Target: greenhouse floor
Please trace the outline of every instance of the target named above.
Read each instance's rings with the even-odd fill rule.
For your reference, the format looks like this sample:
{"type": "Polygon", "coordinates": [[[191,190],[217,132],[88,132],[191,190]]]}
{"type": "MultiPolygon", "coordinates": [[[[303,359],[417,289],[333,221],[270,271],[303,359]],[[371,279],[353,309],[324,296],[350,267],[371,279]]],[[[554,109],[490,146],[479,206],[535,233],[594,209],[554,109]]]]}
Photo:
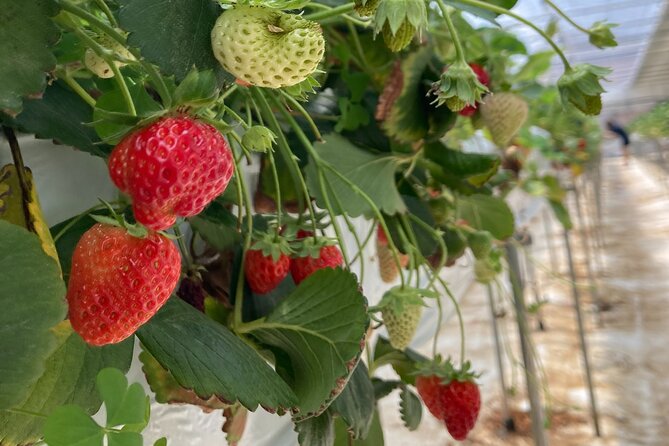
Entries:
{"type": "MultiPolygon", "coordinates": [[[[560,264],[557,273],[551,270],[543,226],[532,227],[536,240],[532,252],[542,298],[548,301],[540,309],[546,331],[537,330],[537,316],[530,316],[531,335],[541,363],[548,420],[546,434],[549,444],[562,446],[599,445],[665,445],[669,436],[669,382],[666,378],[669,362],[669,279],[669,194],[663,172],[656,165],[635,157],[626,166],[620,157],[605,157],[601,165],[604,248],[600,257],[594,256],[593,263],[603,310],[598,315],[587,287],[587,277],[579,230],[573,231],[572,241],[581,293],[602,432],[602,438],[595,438],[584,376],[575,315],[562,236],[555,223],[552,242],[560,264]]],[[[502,393],[499,384],[490,319],[490,311],[485,288],[477,284],[471,287],[461,304],[467,330],[467,355],[476,368],[487,371],[481,378],[483,402],[479,423],[464,444],[479,445],[532,445],[533,441],[523,370],[521,366],[517,331],[508,290],[502,292],[497,305],[498,319],[503,341],[509,404],[516,428],[516,433],[507,433],[503,427],[502,393]]],[[[442,426],[426,412],[418,431],[411,433],[404,428],[399,415],[397,394],[380,402],[387,446],[419,445],[426,446],[455,444],[442,426]]],[[[453,319],[441,330],[439,349],[444,356],[457,354],[459,342],[457,322],[453,319]]],[[[526,301],[532,302],[532,288],[528,285],[526,301]]]]}

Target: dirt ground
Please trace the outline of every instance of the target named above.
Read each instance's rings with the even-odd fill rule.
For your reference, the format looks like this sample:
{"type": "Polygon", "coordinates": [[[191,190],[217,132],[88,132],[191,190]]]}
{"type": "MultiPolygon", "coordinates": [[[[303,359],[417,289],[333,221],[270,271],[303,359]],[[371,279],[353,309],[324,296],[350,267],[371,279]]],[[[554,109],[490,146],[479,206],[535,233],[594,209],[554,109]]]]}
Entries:
{"type": "MultiPolygon", "coordinates": [[[[669,446],[669,381],[665,378],[669,365],[669,225],[669,192],[656,165],[635,157],[626,167],[620,157],[605,157],[602,162],[603,247],[592,260],[602,311],[598,313],[588,283],[579,228],[572,232],[572,240],[585,320],[602,435],[599,439],[594,434],[587,388],[585,382],[575,316],[562,235],[554,223],[552,236],[546,238],[543,225],[537,224],[531,228],[535,241],[531,249],[531,261],[536,267],[540,298],[548,301],[540,309],[545,331],[538,330],[538,315],[529,315],[534,346],[540,362],[548,444],[561,446],[638,445],[669,446]],[[550,265],[549,250],[554,253],[557,271],[550,265]]],[[[494,353],[490,311],[485,288],[475,284],[461,302],[467,330],[467,356],[478,369],[486,370],[481,379],[483,403],[479,422],[464,445],[533,445],[528,402],[510,293],[503,289],[498,295],[496,309],[503,342],[507,397],[516,432],[504,430],[503,400],[494,353]]],[[[381,402],[380,409],[388,446],[431,446],[455,444],[446,431],[429,413],[424,413],[418,432],[408,432],[403,426],[397,410],[397,399],[392,395],[381,402]]],[[[441,329],[439,349],[443,356],[457,355],[459,338],[456,321],[452,320],[441,329]]],[[[588,211],[594,210],[594,195],[583,196],[588,211]]],[[[532,288],[527,286],[527,303],[533,301],[532,288]]]]}

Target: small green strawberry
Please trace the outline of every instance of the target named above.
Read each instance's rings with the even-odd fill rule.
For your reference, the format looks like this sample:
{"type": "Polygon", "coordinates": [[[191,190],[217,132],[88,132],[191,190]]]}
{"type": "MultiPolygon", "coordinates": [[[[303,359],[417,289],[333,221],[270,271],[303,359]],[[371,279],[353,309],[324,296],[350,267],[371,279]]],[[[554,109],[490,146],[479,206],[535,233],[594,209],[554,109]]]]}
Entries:
{"type": "Polygon", "coordinates": [[[601,49],[608,47],[614,47],[618,45],[614,35],[610,29],[619,25],[615,24],[611,24],[601,21],[597,21],[588,29],[589,37],[589,42],[593,45],[601,49]]]}
{"type": "Polygon", "coordinates": [[[480,111],[482,119],[489,131],[494,142],[501,148],[505,148],[509,143],[513,137],[526,121],[528,114],[528,106],[523,98],[513,93],[505,92],[486,96],[484,103],[480,106],[480,111]]]}
{"type": "Polygon", "coordinates": [[[217,20],[211,34],[213,54],[224,68],[245,83],[262,87],[277,88],[294,85],[303,81],[316,70],[324,55],[325,43],[320,25],[295,14],[290,14],[270,8],[239,5],[225,11],[217,20]]]}
{"type": "MultiPolygon", "coordinates": [[[[114,76],[114,72],[107,62],[90,48],[88,48],[85,53],[84,58],[84,66],[100,78],[110,78],[114,76]]],[[[104,48],[113,54],[115,59],[134,60],[134,58],[130,52],[122,45],[116,41],[106,36],[104,36],[97,39],[97,42],[104,48]]],[[[120,60],[115,60],[114,64],[119,68],[128,64],[120,60]]]]}
{"type": "Polygon", "coordinates": [[[380,309],[384,323],[388,332],[390,344],[396,349],[403,350],[409,345],[415,333],[422,314],[422,310],[424,306],[423,297],[438,297],[433,291],[397,286],[386,292],[376,309],[380,309]]]}
{"type": "Polygon", "coordinates": [[[242,145],[249,150],[259,152],[266,152],[272,149],[276,139],[276,135],[271,130],[266,127],[258,125],[256,125],[247,129],[242,138],[242,145]]]}
{"type": "Polygon", "coordinates": [[[422,0],[384,0],[378,7],[374,16],[375,28],[374,30],[375,34],[382,33],[386,44],[391,51],[396,52],[400,51],[408,46],[416,32],[419,32],[427,26],[427,10],[425,4],[422,0]]]}
{"type": "Polygon", "coordinates": [[[590,115],[598,115],[601,111],[602,106],[601,99],[601,93],[605,92],[604,88],[601,86],[600,81],[605,79],[604,77],[612,71],[608,68],[596,66],[588,64],[581,64],[571,67],[569,67],[559,79],[557,85],[564,105],[568,102],[572,104],[585,114],[590,115]]]}
{"type": "Polygon", "coordinates": [[[493,237],[488,231],[473,231],[468,236],[468,243],[471,250],[474,255],[476,259],[482,259],[487,257],[492,249],[493,237]]]}
{"type": "Polygon", "coordinates": [[[454,112],[459,112],[468,106],[474,106],[481,101],[483,95],[489,91],[487,87],[480,81],[478,76],[469,64],[457,60],[454,64],[446,68],[442,73],[439,81],[434,83],[431,91],[437,98],[433,101],[439,106],[446,104],[449,109],[454,112]]]}
{"type": "Polygon", "coordinates": [[[487,284],[493,281],[497,275],[502,272],[502,263],[501,259],[502,255],[501,251],[497,249],[492,249],[488,256],[484,258],[476,259],[474,266],[475,280],[480,283],[487,284]]]}

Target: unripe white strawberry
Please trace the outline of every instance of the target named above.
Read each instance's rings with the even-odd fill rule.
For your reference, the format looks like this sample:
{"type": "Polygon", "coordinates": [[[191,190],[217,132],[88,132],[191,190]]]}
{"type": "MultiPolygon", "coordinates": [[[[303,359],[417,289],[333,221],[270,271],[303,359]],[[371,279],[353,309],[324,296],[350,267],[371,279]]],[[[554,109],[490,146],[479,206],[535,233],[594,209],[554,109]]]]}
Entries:
{"type": "MultiPolygon", "coordinates": [[[[110,78],[114,76],[114,72],[107,62],[101,57],[96,54],[92,49],[88,48],[85,53],[84,58],[84,66],[100,78],[110,78]]],[[[125,47],[109,37],[104,36],[98,39],[98,43],[103,47],[111,51],[116,55],[123,59],[133,60],[134,58],[130,52],[125,47]]],[[[127,65],[126,63],[115,59],[114,64],[119,68],[127,65]]]]}
{"type": "Polygon", "coordinates": [[[304,19],[301,16],[263,7],[243,6],[236,6],[222,13],[217,20],[211,34],[214,55],[224,68],[240,80],[252,85],[273,88],[292,86],[303,81],[316,70],[324,54],[325,44],[321,28],[318,23],[304,19]]]}

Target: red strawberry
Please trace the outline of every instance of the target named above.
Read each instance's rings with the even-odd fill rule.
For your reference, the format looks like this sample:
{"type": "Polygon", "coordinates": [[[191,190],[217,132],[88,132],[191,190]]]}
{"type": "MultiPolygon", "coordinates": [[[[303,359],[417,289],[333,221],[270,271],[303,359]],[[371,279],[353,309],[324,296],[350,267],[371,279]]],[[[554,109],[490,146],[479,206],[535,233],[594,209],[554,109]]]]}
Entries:
{"type": "Polygon", "coordinates": [[[437,418],[444,422],[448,431],[454,439],[460,441],[464,440],[475,425],[481,407],[480,392],[478,386],[474,381],[475,375],[469,371],[469,363],[464,364],[462,370],[454,370],[450,361],[443,364],[430,364],[423,374],[419,375],[416,379],[416,387],[418,392],[429,411],[437,418]]]}
{"type": "Polygon", "coordinates": [[[326,268],[335,268],[343,264],[343,258],[341,252],[337,246],[331,245],[327,245],[320,248],[319,255],[315,258],[311,256],[293,258],[291,261],[290,270],[293,279],[296,284],[300,283],[315,271],[326,268]]]}
{"type": "Polygon", "coordinates": [[[175,288],[181,272],[181,260],[178,250],[170,240],[158,233],[151,233],[143,239],[129,234],[125,228],[104,224],[96,224],[81,237],[74,251],[68,287],[69,318],[73,328],[91,345],[102,345],[120,342],[133,334],[139,327],[150,319],[167,300],[175,288]]]}
{"type": "Polygon", "coordinates": [[[114,149],[109,160],[110,177],[117,187],[131,196],[133,200],[133,208],[137,221],[154,230],[166,229],[174,224],[177,216],[189,217],[200,213],[207,204],[224,191],[233,174],[233,159],[228,143],[213,126],[187,116],[166,117],[126,136],[114,149]]]}
{"type": "MultiPolygon", "coordinates": [[[[490,83],[490,79],[489,75],[485,69],[481,65],[474,63],[469,63],[469,65],[477,76],[478,80],[484,85],[488,87],[490,83]]],[[[466,117],[470,117],[474,115],[477,109],[476,105],[466,105],[459,113],[459,114],[466,117]]]]}
{"type": "Polygon", "coordinates": [[[290,267],[290,259],[285,253],[280,253],[275,260],[271,254],[265,255],[262,249],[251,249],[246,254],[244,266],[244,271],[246,279],[252,291],[257,294],[265,294],[277,287],[288,274],[290,267]]]}

